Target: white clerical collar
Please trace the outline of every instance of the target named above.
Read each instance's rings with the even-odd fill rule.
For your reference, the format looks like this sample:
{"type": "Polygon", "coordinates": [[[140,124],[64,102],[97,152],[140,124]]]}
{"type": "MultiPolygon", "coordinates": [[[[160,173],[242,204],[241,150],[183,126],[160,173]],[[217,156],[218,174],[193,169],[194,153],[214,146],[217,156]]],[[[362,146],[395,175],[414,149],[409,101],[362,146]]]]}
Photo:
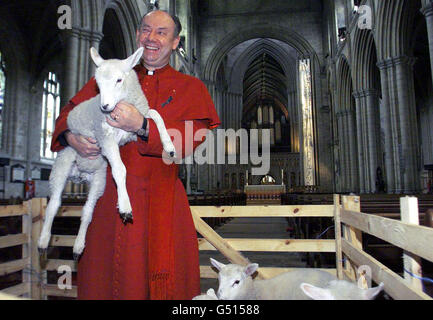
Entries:
{"type": "Polygon", "coordinates": [[[148,70],[147,73],[147,75],[151,75],[150,76],[154,75],[154,71],[150,70],[148,70]]]}

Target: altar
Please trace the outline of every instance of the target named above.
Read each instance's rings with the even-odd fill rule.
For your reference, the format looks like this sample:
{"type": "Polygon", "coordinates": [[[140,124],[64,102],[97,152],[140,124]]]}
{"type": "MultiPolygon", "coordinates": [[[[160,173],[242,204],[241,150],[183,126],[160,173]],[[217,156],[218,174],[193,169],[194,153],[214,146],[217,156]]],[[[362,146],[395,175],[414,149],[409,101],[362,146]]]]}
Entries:
{"type": "Polygon", "coordinates": [[[286,191],[286,185],[244,185],[244,191],[246,195],[246,205],[281,205],[281,194],[284,194],[286,191]]]}

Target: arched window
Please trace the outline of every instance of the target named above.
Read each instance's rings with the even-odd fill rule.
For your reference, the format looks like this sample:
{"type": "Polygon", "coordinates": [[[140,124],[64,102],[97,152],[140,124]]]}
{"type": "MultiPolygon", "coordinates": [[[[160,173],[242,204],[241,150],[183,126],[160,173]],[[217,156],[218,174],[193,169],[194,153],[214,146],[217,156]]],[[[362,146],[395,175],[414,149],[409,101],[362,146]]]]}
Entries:
{"type": "Polygon", "coordinates": [[[43,158],[53,159],[56,155],[56,153],[51,152],[50,148],[51,142],[52,137],[55,126],[55,121],[59,114],[60,108],[60,85],[58,81],[55,73],[49,72],[47,77],[44,82],[42,102],[41,134],[41,139],[40,156],[43,158]]]}
{"type": "Polygon", "coordinates": [[[262,125],[262,121],[263,123],[262,118],[263,120],[262,115],[262,108],[263,107],[259,106],[257,112],[257,121],[258,125],[262,125]]]}
{"type": "Polygon", "coordinates": [[[2,128],[3,116],[3,110],[4,102],[5,90],[6,78],[5,76],[6,66],[2,55],[0,51],[0,148],[1,146],[2,136],[2,132],[3,126],[2,128]]]}

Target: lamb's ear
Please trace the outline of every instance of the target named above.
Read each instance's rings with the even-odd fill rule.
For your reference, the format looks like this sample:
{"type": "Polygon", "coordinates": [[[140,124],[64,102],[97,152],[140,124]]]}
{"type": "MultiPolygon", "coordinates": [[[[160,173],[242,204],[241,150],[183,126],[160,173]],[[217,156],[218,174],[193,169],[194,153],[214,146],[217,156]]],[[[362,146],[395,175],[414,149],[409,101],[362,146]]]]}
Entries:
{"type": "Polygon", "coordinates": [[[209,288],[211,289],[208,289],[206,294],[211,297],[215,299],[218,299],[216,294],[213,288],[209,288]]]}
{"type": "Polygon", "coordinates": [[[220,271],[221,271],[221,270],[225,265],[212,258],[210,258],[211,264],[220,271]]]}
{"type": "Polygon", "coordinates": [[[257,263],[254,263],[250,264],[246,266],[244,271],[246,275],[246,276],[250,276],[258,269],[259,265],[257,263]]]}
{"type": "Polygon", "coordinates": [[[140,60],[143,54],[144,49],[145,48],[141,47],[137,49],[131,56],[124,60],[124,64],[126,71],[131,70],[140,60]]]}
{"type": "Polygon", "coordinates": [[[97,67],[99,67],[104,61],[104,60],[99,54],[95,48],[91,47],[90,50],[90,54],[92,59],[97,67]]]}
{"type": "Polygon", "coordinates": [[[335,300],[333,296],[329,290],[313,286],[313,285],[306,283],[302,283],[300,286],[301,289],[306,295],[314,300],[335,300]]]}
{"type": "Polygon", "coordinates": [[[380,283],[379,286],[365,290],[364,295],[366,300],[371,300],[375,299],[375,298],[382,290],[384,286],[384,283],[380,283]]]}

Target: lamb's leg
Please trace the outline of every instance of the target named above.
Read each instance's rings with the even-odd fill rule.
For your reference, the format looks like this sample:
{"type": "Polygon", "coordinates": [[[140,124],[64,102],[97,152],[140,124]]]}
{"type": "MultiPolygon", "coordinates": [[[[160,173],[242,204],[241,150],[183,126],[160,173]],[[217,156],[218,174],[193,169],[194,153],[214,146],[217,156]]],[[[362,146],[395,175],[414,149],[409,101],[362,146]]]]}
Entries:
{"type": "Polygon", "coordinates": [[[71,171],[73,164],[76,159],[77,154],[74,149],[68,147],[61,151],[58,155],[52,169],[49,180],[50,190],[51,191],[50,200],[45,211],[44,223],[38,243],[38,249],[41,255],[45,254],[46,252],[51,235],[52,224],[55,216],[61,204],[61,195],[71,171]]]}
{"type": "Polygon", "coordinates": [[[111,166],[112,170],[112,174],[114,179],[116,183],[118,194],[118,206],[120,214],[124,221],[132,218],[132,209],[126,187],[126,169],[122,161],[120,156],[119,147],[116,142],[112,139],[105,139],[101,145],[102,153],[108,160],[111,166]]]}
{"type": "Polygon", "coordinates": [[[89,183],[89,190],[87,200],[82,210],[81,222],[78,234],[74,244],[73,250],[73,254],[74,260],[78,260],[79,257],[83,251],[85,246],[85,242],[86,234],[88,227],[92,219],[94,208],[98,199],[101,197],[104,192],[106,180],[106,169],[107,165],[104,160],[104,165],[96,171],[94,172],[90,182],[89,183]]]}
{"type": "Polygon", "coordinates": [[[157,127],[158,131],[160,135],[161,141],[163,148],[171,157],[175,157],[176,155],[175,148],[165,126],[163,119],[157,111],[149,108],[146,118],[151,118],[155,123],[157,127]]]}

